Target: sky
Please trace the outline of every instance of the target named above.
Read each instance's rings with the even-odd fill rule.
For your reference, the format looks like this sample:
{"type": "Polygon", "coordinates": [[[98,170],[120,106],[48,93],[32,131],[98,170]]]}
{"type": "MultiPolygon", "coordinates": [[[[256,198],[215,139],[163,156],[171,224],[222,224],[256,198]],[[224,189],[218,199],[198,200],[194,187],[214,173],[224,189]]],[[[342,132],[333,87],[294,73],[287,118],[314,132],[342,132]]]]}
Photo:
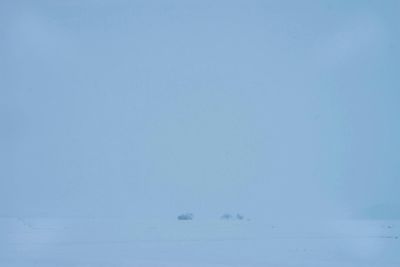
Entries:
{"type": "Polygon", "coordinates": [[[212,218],[224,212],[240,212],[252,218],[319,218],[400,217],[400,104],[400,83],[398,77],[400,57],[399,1],[175,1],[80,0],[38,1],[3,0],[0,7],[0,216],[115,216],[175,218],[180,212],[191,211],[199,218],[212,218]]]}

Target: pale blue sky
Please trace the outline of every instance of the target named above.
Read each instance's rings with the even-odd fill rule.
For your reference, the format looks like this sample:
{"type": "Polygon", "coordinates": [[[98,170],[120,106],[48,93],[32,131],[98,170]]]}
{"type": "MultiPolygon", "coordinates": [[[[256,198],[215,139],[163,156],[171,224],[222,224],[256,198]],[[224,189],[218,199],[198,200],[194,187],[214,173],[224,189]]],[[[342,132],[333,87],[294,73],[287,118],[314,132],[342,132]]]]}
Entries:
{"type": "Polygon", "coordinates": [[[0,2],[0,215],[121,215],[174,216],[179,212],[188,210],[206,217],[228,211],[239,211],[256,217],[305,216],[357,217],[377,205],[399,207],[400,169],[400,83],[398,78],[400,54],[400,4],[396,1],[60,1],[10,1],[0,2]]]}

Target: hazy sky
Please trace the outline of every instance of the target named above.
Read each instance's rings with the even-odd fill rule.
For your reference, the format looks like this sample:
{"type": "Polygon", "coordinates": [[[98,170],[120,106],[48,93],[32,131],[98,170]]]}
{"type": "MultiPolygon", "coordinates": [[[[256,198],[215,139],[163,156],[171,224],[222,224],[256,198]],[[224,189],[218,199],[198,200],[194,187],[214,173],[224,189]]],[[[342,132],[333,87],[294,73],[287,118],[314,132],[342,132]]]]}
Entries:
{"type": "Polygon", "coordinates": [[[207,218],[228,211],[239,211],[252,217],[305,216],[329,216],[339,218],[360,215],[375,205],[400,206],[400,78],[400,2],[394,1],[96,1],[85,0],[35,1],[3,0],[0,7],[0,215],[11,216],[36,215],[173,216],[186,209],[207,218]]]}

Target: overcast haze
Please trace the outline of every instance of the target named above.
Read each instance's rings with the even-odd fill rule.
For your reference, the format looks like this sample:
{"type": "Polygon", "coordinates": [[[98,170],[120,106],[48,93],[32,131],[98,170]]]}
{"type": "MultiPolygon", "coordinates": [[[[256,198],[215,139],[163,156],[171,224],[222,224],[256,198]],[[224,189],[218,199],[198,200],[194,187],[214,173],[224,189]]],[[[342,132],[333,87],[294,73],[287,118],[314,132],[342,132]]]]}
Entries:
{"type": "Polygon", "coordinates": [[[376,215],[373,209],[391,210],[381,216],[399,216],[400,160],[400,84],[399,80],[400,44],[400,4],[395,1],[78,1],[9,1],[0,2],[0,216],[151,216],[174,217],[180,212],[191,211],[205,218],[220,215],[224,211],[241,212],[251,217],[271,218],[297,216],[345,218],[376,215]]]}

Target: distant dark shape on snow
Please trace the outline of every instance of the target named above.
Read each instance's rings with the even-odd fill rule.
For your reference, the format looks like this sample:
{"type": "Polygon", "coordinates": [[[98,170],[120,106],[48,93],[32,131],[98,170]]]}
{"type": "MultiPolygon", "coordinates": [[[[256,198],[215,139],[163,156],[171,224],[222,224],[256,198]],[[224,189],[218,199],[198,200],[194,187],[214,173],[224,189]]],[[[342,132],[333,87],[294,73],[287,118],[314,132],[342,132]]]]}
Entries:
{"type": "Polygon", "coordinates": [[[221,218],[221,219],[225,220],[229,220],[233,219],[233,216],[231,215],[232,214],[226,213],[222,215],[221,218]]]}
{"type": "Polygon", "coordinates": [[[176,218],[179,220],[193,220],[194,216],[192,213],[184,213],[180,215],[176,218]]]}
{"type": "Polygon", "coordinates": [[[229,213],[227,213],[223,214],[220,218],[223,220],[243,220],[244,218],[244,216],[238,213],[239,214],[233,215],[229,213]]]}
{"type": "Polygon", "coordinates": [[[244,218],[244,216],[240,214],[236,214],[236,219],[239,220],[243,220],[244,218]]]}

